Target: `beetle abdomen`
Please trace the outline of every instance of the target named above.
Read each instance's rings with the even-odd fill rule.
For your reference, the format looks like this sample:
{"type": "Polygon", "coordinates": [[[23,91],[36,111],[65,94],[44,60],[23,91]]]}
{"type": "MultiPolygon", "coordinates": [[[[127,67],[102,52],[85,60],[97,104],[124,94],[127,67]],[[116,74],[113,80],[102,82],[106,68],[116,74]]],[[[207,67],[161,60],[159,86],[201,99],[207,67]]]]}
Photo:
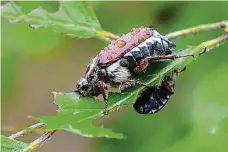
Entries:
{"type": "MultiPolygon", "coordinates": [[[[158,37],[152,36],[140,44],[124,55],[124,59],[125,58],[129,59],[129,61],[134,61],[138,63],[138,62],[147,57],[153,56],[157,56],[166,55],[171,53],[170,48],[171,48],[169,44],[174,42],[169,41],[164,39],[164,36],[158,37]]],[[[173,46],[171,47],[175,47],[174,46],[172,43],[173,46]]]]}
{"type": "Polygon", "coordinates": [[[147,88],[144,89],[140,94],[133,106],[136,111],[141,114],[151,114],[155,113],[159,111],[166,105],[170,98],[173,93],[174,90],[175,76],[168,76],[164,78],[160,86],[154,86],[147,88]]]}

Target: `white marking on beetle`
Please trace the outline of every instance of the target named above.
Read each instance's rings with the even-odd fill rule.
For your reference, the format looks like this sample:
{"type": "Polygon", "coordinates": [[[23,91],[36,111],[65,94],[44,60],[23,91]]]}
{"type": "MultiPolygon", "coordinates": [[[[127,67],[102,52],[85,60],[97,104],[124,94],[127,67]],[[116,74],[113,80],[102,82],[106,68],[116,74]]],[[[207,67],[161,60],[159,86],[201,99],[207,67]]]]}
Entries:
{"type": "Polygon", "coordinates": [[[125,56],[131,56],[133,55],[129,52],[124,55],[125,56]]]}
{"type": "Polygon", "coordinates": [[[113,76],[113,81],[117,83],[120,83],[128,81],[131,76],[129,69],[125,67],[122,67],[120,64],[120,60],[112,64],[108,67],[107,66],[107,70],[108,74],[113,76]]]}

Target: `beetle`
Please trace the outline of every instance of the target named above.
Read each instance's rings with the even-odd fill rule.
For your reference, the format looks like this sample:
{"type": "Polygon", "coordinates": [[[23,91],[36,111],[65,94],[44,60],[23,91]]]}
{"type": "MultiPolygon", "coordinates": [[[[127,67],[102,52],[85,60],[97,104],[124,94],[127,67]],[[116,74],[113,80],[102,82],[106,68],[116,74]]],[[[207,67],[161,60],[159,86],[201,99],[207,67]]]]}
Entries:
{"type": "Polygon", "coordinates": [[[164,108],[165,104],[166,105],[170,98],[174,93],[174,89],[176,77],[178,75],[186,69],[186,67],[185,67],[181,70],[176,70],[167,76],[164,77],[160,85],[151,86],[147,87],[147,86],[140,92],[136,100],[133,105],[134,109],[140,114],[153,114],[159,111],[164,108]]]}
{"type": "Polygon", "coordinates": [[[170,40],[166,37],[162,35],[152,28],[140,27],[138,28],[134,28],[127,34],[123,35],[103,49],[91,62],[88,66],[84,77],[79,80],[76,86],[76,91],[82,96],[95,96],[102,95],[104,99],[105,103],[105,110],[107,107],[107,97],[105,93],[107,89],[107,84],[114,85],[119,85],[120,87],[126,85],[133,85],[137,84],[144,85],[138,81],[134,80],[135,73],[141,73],[145,71],[151,61],[156,60],[172,59],[173,60],[177,58],[189,56],[190,55],[182,56],[178,56],[172,55],[172,50],[176,47],[175,43],[170,40]]]}

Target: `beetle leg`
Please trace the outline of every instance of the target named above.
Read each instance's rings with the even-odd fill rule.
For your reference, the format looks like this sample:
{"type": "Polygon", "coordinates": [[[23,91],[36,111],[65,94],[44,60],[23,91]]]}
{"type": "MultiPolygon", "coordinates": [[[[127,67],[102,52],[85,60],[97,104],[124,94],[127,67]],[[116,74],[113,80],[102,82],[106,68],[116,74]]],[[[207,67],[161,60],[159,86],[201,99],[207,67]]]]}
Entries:
{"type": "Polygon", "coordinates": [[[115,111],[119,112],[124,106],[128,107],[133,105],[135,103],[130,103],[128,104],[122,104],[116,105],[109,110],[111,111],[115,111]]]}
{"type": "Polygon", "coordinates": [[[119,90],[122,91],[126,89],[127,87],[131,86],[135,86],[135,83],[134,83],[127,81],[128,82],[124,82],[119,85],[119,90]]]}
{"type": "Polygon", "coordinates": [[[183,69],[179,69],[175,70],[174,71],[171,77],[169,76],[165,77],[162,82],[161,85],[170,95],[174,94],[174,89],[173,91],[174,87],[169,83],[173,81],[169,81],[172,79],[175,80],[176,79],[176,75],[177,76],[181,73],[186,70],[186,65],[183,69]]]}
{"type": "Polygon", "coordinates": [[[186,66],[182,69],[180,69],[174,70],[174,74],[175,72],[177,76],[178,75],[187,69],[186,66]]]}
{"type": "Polygon", "coordinates": [[[174,94],[174,89],[171,85],[168,80],[163,80],[161,86],[164,87],[164,88],[168,93],[170,95],[174,94]]]}
{"type": "Polygon", "coordinates": [[[195,56],[193,55],[184,55],[180,56],[172,55],[163,55],[159,56],[152,56],[148,57],[149,62],[150,61],[155,60],[160,60],[164,59],[164,60],[168,59],[169,60],[173,60],[177,58],[182,58],[191,56],[191,57],[195,58],[195,56]]]}
{"type": "MultiPolygon", "coordinates": [[[[147,57],[149,61],[150,60],[154,60],[167,59],[173,60],[177,58],[181,58],[188,57],[190,56],[194,58],[195,61],[196,57],[196,56],[192,54],[188,55],[183,55],[179,56],[175,55],[168,55],[154,56],[147,57]]],[[[198,55],[201,55],[205,53],[206,51],[207,53],[207,48],[205,47],[203,52],[202,52],[198,55]]]]}
{"type": "Polygon", "coordinates": [[[183,69],[179,69],[175,70],[174,71],[171,76],[166,76],[163,80],[161,84],[161,85],[169,94],[170,95],[174,94],[174,88],[172,84],[170,83],[174,81],[175,81],[176,77],[177,76],[181,73],[186,70],[186,65],[183,69]],[[174,79],[173,80],[173,81],[170,80],[174,79]]]}
{"type": "Polygon", "coordinates": [[[150,87],[151,86],[138,80],[132,79],[129,80],[125,82],[121,83],[119,87],[122,92],[125,88],[126,88],[130,86],[135,86],[136,84],[142,86],[146,87],[150,87]]]}
{"type": "Polygon", "coordinates": [[[128,81],[133,81],[134,83],[139,85],[142,86],[146,87],[150,87],[151,86],[138,80],[130,80],[128,81]]]}
{"type": "Polygon", "coordinates": [[[105,84],[103,83],[105,82],[99,81],[99,84],[98,82],[100,90],[104,100],[105,104],[104,116],[105,115],[109,114],[108,113],[107,107],[108,108],[107,96],[105,92],[106,89],[107,91],[107,88],[105,84]]]}
{"type": "Polygon", "coordinates": [[[148,59],[150,58],[144,58],[146,59],[142,59],[135,69],[135,71],[139,73],[144,71],[148,66],[149,64],[149,60],[148,59]]]}

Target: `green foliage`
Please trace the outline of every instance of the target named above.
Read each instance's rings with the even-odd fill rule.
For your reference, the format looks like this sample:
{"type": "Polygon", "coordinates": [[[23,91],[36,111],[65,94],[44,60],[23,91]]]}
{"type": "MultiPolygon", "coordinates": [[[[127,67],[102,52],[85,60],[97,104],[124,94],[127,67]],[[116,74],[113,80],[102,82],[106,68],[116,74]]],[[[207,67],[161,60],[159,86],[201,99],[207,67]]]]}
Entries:
{"type": "Polygon", "coordinates": [[[34,118],[37,120],[45,124],[46,125],[46,129],[55,130],[64,130],[81,135],[87,137],[97,137],[118,138],[120,139],[124,137],[123,136],[122,134],[112,132],[112,130],[107,128],[105,128],[102,126],[94,126],[92,120],[96,119],[103,111],[103,103],[98,103],[98,101],[95,101],[90,98],[80,98],[78,97],[80,96],[75,93],[54,93],[55,101],[55,103],[59,106],[59,110],[57,112],[56,116],[45,116],[34,118]]]}
{"type": "Polygon", "coordinates": [[[28,144],[24,143],[23,142],[11,139],[10,139],[7,137],[1,135],[1,151],[4,152],[19,152],[23,150],[28,144]]]}
{"type": "MultiPolygon", "coordinates": [[[[93,125],[91,121],[103,115],[103,108],[104,104],[94,100],[92,98],[86,97],[85,98],[81,97],[75,93],[54,93],[55,102],[60,108],[55,116],[45,116],[34,118],[37,120],[45,124],[47,128],[45,129],[56,130],[64,130],[79,134],[83,136],[90,137],[100,137],[119,138],[123,138],[123,135],[114,133],[110,130],[105,128],[99,127],[94,127],[94,123],[93,125]]],[[[109,111],[113,111],[123,104],[127,105],[127,104],[131,105],[135,100],[139,92],[143,87],[136,87],[126,90],[123,94],[117,93],[110,93],[108,100],[109,107],[108,108],[109,111]]],[[[188,58],[180,58],[182,59],[177,59],[166,66],[162,68],[154,75],[149,76],[144,80],[149,84],[154,84],[159,82],[161,78],[162,78],[170,72],[174,70],[188,65],[192,60],[188,58]]],[[[202,47],[197,47],[187,51],[184,53],[190,54],[188,53],[197,54],[202,51],[202,47]]]]}
{"type": "Polygon", "coordinates": [[[197,124],[203,128],[200,129],[210,131],[214,129],[214,133],[219,132],[228,133],[224,130],[228,129],[228,126],[225,125],[228,119],[228,110],[227,112],[228,107],[227,100],[225,100],[227,95],[226,94],[227,83],[223,83],[227,81],[228,73],[228,69],[226,65],[227,64],[220,64],[217,69],[214,70],[210,72],[205,76],[203,78],[201,82],[200,80],[199,86],[195,88],[193,92],[194,96],[193,111],[193,121],[194,119],[196,126],[197,124]],[[204,110],[204,114],[208,116],[204,118],[201,114],[201,109],[204,109],[205,105],[208,107],[204,110]],[[213,92],[212,94],[208,94],[208,92],[213,92]],[[218,73],[222,73],[222,75],[218,75],[218,73]]]}
{"type": "MultiPolygon", "coordinates": [[[[220,53],[215,54],[210,52],[206,57],[194,63],[194,70],[188,67],[183,83],[177,83],[176,93],[171,99],[170,103],[166,109],[155,115],[142,116],[131,112],[119,119],[117,125],[113,130],[120,130],[128,136],[128,140],[106,140],[102,146],[101,151],[146,151],[150,150],[157,151],[165,151],[169,152],[176,151],[203,151],[214,151],[227,149],[227,132],[228,124],[227,113],[226,90],[227,84],[226,82],[227,74],[223,74],[227,71],[227,59],[226,47],[221,46],[220,53]],[[224,70],[216,70],[208,79],[208,77],[201,83],[199,75],[207,74],[220,66],[216,65],[221,62],[226,62],[226,66],[222,68],[224,70]],[[215,80],[220,74],[222,76],[215,80]],[[208,82],[213,82],[210,86],[208,82]]],[[[120,31],[127,31],[134,26],[149,25],[153,22],[161,32],[180,29],[205,23],[215,22],[219,20],[227,19],[227,6],[223,3],[186,3],[185,5],[175,2],[169,2],[165,3],[166,10],[171,10],[178,6],[177,16],[171,14],[172,13],[162,12],[164,2],[150,2],[150,4],[143,6],[135,4],[135,8],[128,7],[129,3],[122,5],[123,9],[116,9],[118,3],[107,3],[107,10],[97,9],[103,18],[98,17],[101,21],[106,22],[107,26],[114,29],[120,28],[120,31]],[[170,23],[160,23],[159,18],[155,19],[155,16],[166,17],[168,13],[171,15],[170,23]],[[210,15],[212,8],[218,10],[210,15]],[[160,10],[161,15],[156,13],[155,9],[160,10]],[[172,9],[168,9],[172,3],[172,9]],[[116,20],[120,22],[112,22],[116,20]]],[[[96,32],[102,30],[91,8],[85,5],[81,2],[62,2],[58,11],[54,13],[50,13],[40,8],[34,10],[27,14],[23,11],[21,7],[12,2],[1,7],[3,17],[8,19],[12,22],[24,21],[29,24],[34,28],[45,27],[52,29],[65,34],[85,38],[97,36],[96,32]]],[[[74,93],[57,93],[55,96],[55,102],[59,107],[56,116],[46,116],[36,117],[35,119],[45,124],[48,130],[64,130],[84,136],[89,137],[105,137],[119,139],[125,137],[121,134],[112,132],[112,130],[101,126],[94,126],[93,121],[97,119],[103,114],[104,103],[90,98],[79,98],[78,94],[74,93]]],[[[152,69],[146,73],[147,77],[143,80],[149,84],[158,84],[162,77],[163,77],[175,69],[182,68],[192,62],[191,57],[183,59],[178,59],[172,62],[163,64],[160,66],[152,69]]],[[[126,90],[124,94],[110,93],[108,101],[109,105],[108,110],[113,111],[122,104],[130,104],[136,99],[138,92],[143,88],[137,87],[133,87],[126,90]]],[[[196,45],[200,42],[218,36],[218,32],[213,34],[203,35],[200,39],[196,37],[192,38],[187,38],[177,41],[177,46],[182,49],[187,45],[192,44],[196,45]]],[[[187,54],[198,54],[203,50],[202,46],[190,49],[182,55],[187,54]]],[[[36,40],[26,37],[25,39],[31,47],[28,51],[38,46],[34,45],[29,41],[39,42],[45,39],[39,38],[36,40]]],[[[10,46],[15,50],[19,45],[23,39],[16,38],[15,44],[10,46]]],[[[12,32],[15,37],[22,34],[25,30],[21,30],[19,34],[12,32]]],[[[5,60],[7,64],[12,60],[5,60]]],[[[5,41],[11,44],[13,41],[5,41]]]]}
{"type": "Polygon", "coordinates": [[[99,31],[103,31],[100,26],[99,22],[96,17],[92,8],[84,3],[85,2],[67,2],[61,1],[63,2],[60,2],[59,10],[58,11],[54,13],[50,13],[45,10],[41,7],[38,8],[34,10],[27,14],[23,12],[22,8],[19,6],[14,3],[16,2],[10,2],[1,7],[1,12],[3,17],[8,19],[11,23],[19,22],[20,21],[24,21],[34,28],[38,28],[47,27],[59,32],[64,33],[71,36],[75,36],[83,38],[87,38],[96,36],[96,32],[99,31]]]}

